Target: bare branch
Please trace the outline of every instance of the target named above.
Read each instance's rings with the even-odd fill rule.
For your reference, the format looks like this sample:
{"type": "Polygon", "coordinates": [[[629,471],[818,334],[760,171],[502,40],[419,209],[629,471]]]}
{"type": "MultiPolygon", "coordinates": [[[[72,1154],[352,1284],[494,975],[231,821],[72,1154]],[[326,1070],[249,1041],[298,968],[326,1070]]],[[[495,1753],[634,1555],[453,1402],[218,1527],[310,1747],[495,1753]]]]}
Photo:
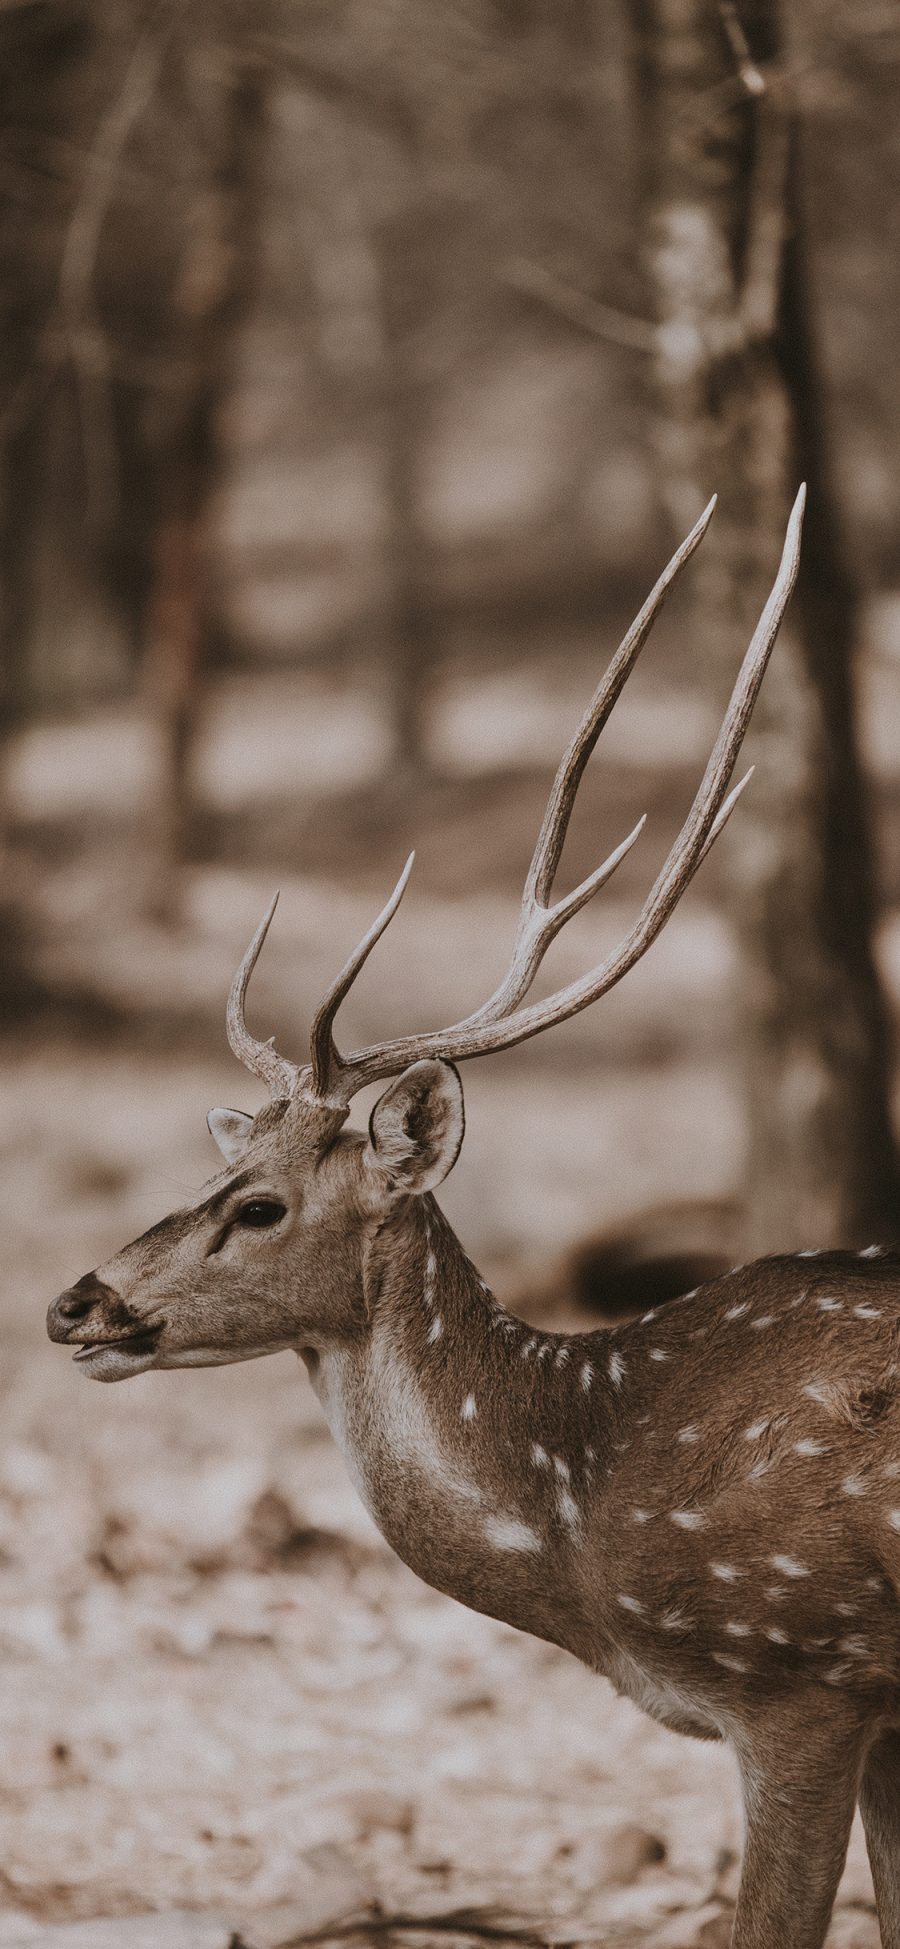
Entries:
{"type": "Polygon", "coordinates": [[[719,12],[734,58],[740,80],[748,93],[756,98],[763,95],[767,88],[766,78],[753,59],[747,36],[741,21],[736,0],[719,0],[719,12]]]}
{"type": "Polygon", "coordinates": [[[129,137],[153,94],[162,60],[163,38],[156,29],[156,12],[153,23],[145,27],[129,59],[119,94],[102,118],[94,148],[86,161],[82,187],[69,225],[60,266],[59,301],[80,399],[89,513],[96,519],[108,515],[117,498],[115,443],[110,402],[110,363],[93,295],[93,281],[101,233],[116,182],[119,161],[129,137]]]}
{"type": "Polygon", "coordinates": [[[645,353],[653,353],[656,345],[656,327],[647,321],[630,316],[591,297],[570,286],[544,267],[525,259],[514,259],[505,266],[502,275],[504,283],[533,298],[592,337],[645,353]]]}

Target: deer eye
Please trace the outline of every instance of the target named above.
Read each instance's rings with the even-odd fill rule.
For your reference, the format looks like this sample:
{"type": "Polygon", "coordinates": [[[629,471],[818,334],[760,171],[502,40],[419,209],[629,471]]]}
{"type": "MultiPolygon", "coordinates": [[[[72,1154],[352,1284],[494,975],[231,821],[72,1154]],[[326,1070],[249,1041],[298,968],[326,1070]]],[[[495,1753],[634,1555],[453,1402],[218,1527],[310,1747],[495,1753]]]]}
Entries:
{"type": "Polygon", "coordinates": [[[238,1210],[234,1222],[245,1227],[259,1229],[275,1225],[285,1216],[286,1208],[282,1203],[272,1200],[250,1200],[238,1210]]]}

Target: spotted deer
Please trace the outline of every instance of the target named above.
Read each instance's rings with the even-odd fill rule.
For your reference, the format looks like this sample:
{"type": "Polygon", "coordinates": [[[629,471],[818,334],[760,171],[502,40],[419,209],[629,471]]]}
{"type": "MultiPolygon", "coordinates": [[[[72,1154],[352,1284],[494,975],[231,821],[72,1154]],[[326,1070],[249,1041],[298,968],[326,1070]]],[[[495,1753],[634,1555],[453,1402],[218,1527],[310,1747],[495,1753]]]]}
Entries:
{"type": "Polygon", "coordinates": [[[231,1049],[271,1093],[257,1116],[216,1108],[208,1122],[227,1164],[194,1205],[166,1218],[52,1303],[47,1327],[95,1380],[114,1381],[155,1368],[223,1364],[291,1348],[300,1354],[363,1500],[390,1544],[432,1586],[569,1650],[670,1729],[733,1743],[743,1786],[747,1839],[732,1940],[738,1949],[821,1949],[858,1799],[863,1813],[885,1949],[900,1949],[900,1258],[882,1252],[801,1254],[759,1260],[616,1329],[567,1334],[531,1329],[497,1302],[467,1257],[432,1195],[460,1153],[465,1118],[457,1063],[508,1047],[576,1014],[612,987],[651,945],[726,821],[746,780],[729,790],[737,755],[797,571],[803,497],[790,517],[782,561],[691,810],[631,931],[598,968],[539,1003],[525,1001],[544,954],[562,927],[610,879],[644,822],[574,891],[553,902],[552,890],[580,777],[666,594],[705,532],[711,507],[678,550],[612,660],[559,767],[527,879],[510,969],[485,1005],[453,1026],[341,1054],[332,1035],[336,1011],[399,904],[410,868],[326,995],[312,1024],[309,1065],[297,1068],[245,1027],[245,991],[275,909],[268,910],[234,978],[226,1018],[231,1049]],[[390,1079],[363,1133],[345,1128],[351,1100],[364,1085],[390,1079]]]}

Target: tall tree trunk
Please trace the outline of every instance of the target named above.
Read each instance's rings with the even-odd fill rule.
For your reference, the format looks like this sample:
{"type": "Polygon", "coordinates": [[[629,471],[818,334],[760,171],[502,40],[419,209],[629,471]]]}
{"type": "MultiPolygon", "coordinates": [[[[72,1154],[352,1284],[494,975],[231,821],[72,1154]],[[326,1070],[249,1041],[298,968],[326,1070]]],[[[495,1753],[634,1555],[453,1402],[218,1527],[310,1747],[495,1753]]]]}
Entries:
{"type": "Polygon", "coordinates": [[[429,212],[424,202],[412,197],[411,207],[380,228],[383,368],[380,392],[384,453],[385,515],[390,614],[389,673],[393,743],[391,775],[395,788],[402,791],[421,779],[426,769],[429,694],[440,649],[431,549],[422,516],[423,425],[430,391],[420,369],[430,289],[426,240],[429,212]]]}
{"type": "Polygon", "coordinates": [[[149,908],[164,920],[177,918],[180,904],[179,870],[188,856],[192,807],[193,754],[204,695],[212,624],[208,535],[211,502],[219,483],[221,456],[218,420],[231,378],[236,336],[256,286],[261,150],[264,137],[265,91],[260,67],[239,58],[222,107],[216,154],[206,179],[198,181],[184,219],[184,271],[174,306],[174,332],[191,374],[170,452],[161,458],[145,613],[141,620],[143,689],[161,736],[162,772],[153,825],[149,881],[149,908]]]}
{"type": "Polygon", "coordinates": [[[636,49],[641,145],[647,160],[644,187],[646,255],[658,317],[656,370],[662,471],[672,511],[682,529],[717,488],[721,506],[694,573],[700,654],[718,692],[725,688],[754,624],[797,483],[805,476],[811,489],[800,582],[756,711],[758,774],[729,835],[729,901],[742,969],[742,1033],[749,1139],[746,1182],[748,1247],[757,1251],[895,1238],[900,1228],[900,1178],[889,1117],[890,1039],[872,951],[874,901],[871,848],[856,735],[852,676],[857,594],[843,559],[827,462],[823,402],[812,341],[810,295],[805,273],[797,125],[779,63],[777,0],[755,0],[738,11],[726,0],[629,0],[636,49]]]}

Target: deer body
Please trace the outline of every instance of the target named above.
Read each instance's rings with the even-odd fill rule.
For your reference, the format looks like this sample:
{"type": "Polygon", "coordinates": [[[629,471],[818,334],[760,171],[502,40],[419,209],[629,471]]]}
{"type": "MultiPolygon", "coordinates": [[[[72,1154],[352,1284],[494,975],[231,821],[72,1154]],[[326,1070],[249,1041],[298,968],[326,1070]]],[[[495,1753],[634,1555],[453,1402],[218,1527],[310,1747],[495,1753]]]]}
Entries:
{"type": "Polygon", "coordinates": [[[97,1380],[114,1381],[154,1368],[226,1363],[292,1347],[301,1355],[362,1497],[391,1545],[431,1585],[569,1650],[671,1729],[731,1742],[741,1770],[747,1841],[734,1926],[733,1949],[822,1949],[857,1799],[863,1812],[884,1949],[900,1949],[900,1254],[806,1254],[757,1262],[616,1330],[563,1336],[534,1331],[497,1305],[441,1214],[432,1194],[457,1160],[465,1125],[457,1062],[512,1045],[589,1005],[624,975],[655,938],[732,811],[743,784],[728,790],[736,757],[796,573],[801,502],[797,501],[780,568],[692,808],[630,934],[597,969],[540,1003],[524,1002],[544,953],[567,919],[597,893],[639,834],[639,826],[578,889],[550,903],[577,783],[668,588],[704,534],[709,510],[672,560],[610,665],[559,768],[527,879],[510,969],[486,1004],[453,1026],[341,1056],[332,1036],[336,1010],[402,897],[409,869],[315,1014],[308,1066],[300,1070],[246,1030],[244,998],[275,904],[256,933],[233,982],[226,1019],[233,1051],[267,1084],[272,1101],[255,1116],[219,1108],[208,1121],[228,1165],[192,1208],[173,1214],[53,1302],[47,1326],[97,1380]],[[392,1079],[371,1115],[368,1137],[344,1127],[353,1094],[377,1079],[392,1079]]]}
{"type": "Polygon", "coordinates": [[[314,1386],[363,1499],[392,1547],[425,1580],[463,1601],[564,1646],[647,1706],[653,1687],[676,1703],[653,1713],[667,1724],[689,1715],[707,1736],[723,1733],[735,1695],[779,1694],[800,1673],[887,1712],[900,1708],[900,1366],[900,1258],[833,1254],[759,1261],[632,1325],[577,1335],[540,1334],[504,1311],[488,1292],[434,1205],[405,1216],[402,1229],[419,1233],[396,1281],[389,1272],[356,1344],[329,1355],[307,1355],[314,1386]],[[440,1240],[435,1281],[424,1270],[435,1236],[440,1240]]]}

